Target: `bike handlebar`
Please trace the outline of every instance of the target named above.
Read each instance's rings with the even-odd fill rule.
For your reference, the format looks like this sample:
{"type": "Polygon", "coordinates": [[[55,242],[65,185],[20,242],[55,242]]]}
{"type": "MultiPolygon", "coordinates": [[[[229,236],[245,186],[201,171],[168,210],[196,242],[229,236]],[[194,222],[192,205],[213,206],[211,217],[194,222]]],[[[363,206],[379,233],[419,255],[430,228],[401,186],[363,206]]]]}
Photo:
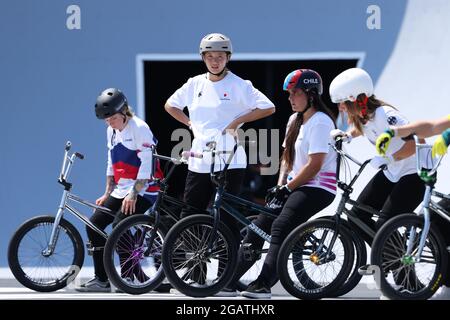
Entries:
{"type": "Polygon", "coordinates": [[[420,143],[419,138],[415,135],[413,135],[416,147],[416,165],[417,173],[422,179],[433,178],[444,156],[439,156],[436,162],[431,156],[432,145],[424,143],[420,143]],[[431,168],[426,168],[422,167],[421,157],[423,154],[422,150],[425,150],[426,154],[425,156],[431,159],[426,159],[426,163],[431,162],[431,168]]]}
{"type": "Polygon", "coordinates": [[[80,153],[76,152],[69,156],[69,152],[73,144],[69,141],[67,141],[65,145],[65,149],[63,161],[58,181],[66,183],[72,166],[75,160],[75,158],[79,158],[80,160],[84,160],[84,155],[80,153]]]}
{"type": "MultiPolygon", "coordinates": [[[[206,149],[203,150],[203,152],[210,152],[212,155],[212,159],[210,167],[210,173],[211,179],[217,186],[221,183],[216,177],[215,167],[216,155],[225,154],[230,155],[225,163],[224,169],[220,171],[221,175],[225,175],[237,149],[240,145],[244,146],[248,146],[256,144],[256,141],[243,141],[235,140],[235,144],[231,151],[220,150],[220,151],[216,150],[217,146],[217,141],[210,141],[206,143],[206,149]]],[[[199,153],[191,151],[182,152],[183,157],[190,158],[188,157],[193,157],[201,159],[204,157],[203,153],[199,153]]]]}

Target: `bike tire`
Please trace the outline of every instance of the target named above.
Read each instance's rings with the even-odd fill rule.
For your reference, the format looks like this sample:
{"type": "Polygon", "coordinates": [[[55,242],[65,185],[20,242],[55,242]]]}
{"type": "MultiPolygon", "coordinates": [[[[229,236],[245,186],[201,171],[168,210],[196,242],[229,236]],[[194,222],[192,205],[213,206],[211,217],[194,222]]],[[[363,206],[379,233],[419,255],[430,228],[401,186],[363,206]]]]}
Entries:
{"type": "Polygon", "coordinates": [[[59,234],[54,253],[46,258],[43,254],[43,250],[47,247],[52,228],[55,220],[55,216],[37,216],[26,221],[20,226],[11,238],[8,248],[8,263],[11,271],[17,280],[26,287],[39,292],[52,292],[66,287],[69,283],[75,279],[83,264],[84,260],[84,248],[82,239],[76,228],[69,222],[62,218],[59,224],[59,234]],[[64,236],[67,236],[70,244],[67,248],[67,261],[66,265],[59,266],[55,265],[65,257],[63,256],[56,258],[64,247],[57,245],[61,243],[64,236]],[[27,238],[32,240],[27,250],[33,254],[36,260],[30,258],[26,261],[22,257],[24,256],[20,253],[22,246],[27,246],[27,238]],[[39,235],[35,231],[42,226],[42,239],[38,239],[39,235]],[[37,270],[41,278],[36,278],[30,273],[37,270]],[[43,278],[42,273],[50,270],[49,277],[43,278]],[[30,266],[23,265],[30,260],[30,266]],[[62,272],[60,275],[56,275],[60,269],[62,272]],[[32,265],[31,259],[34,261],[32,265]]]}
{"type": "MultiPolygon", "coordinates": [[[[330,293],[329,296],[334,298],[342,296],[348,293],[356,287],[362,278],[363,275],[359,274],[358,269],[362,266],[367,265],[367,251],[365,243],[357,233],[353,231],[349,223],[345,220],[341,219],[340,222],[342,227],[347,229],[346,230],[350,233],[353,244],[354,252],[355,252],[353,265],[352,270],[349,275],[344,284],[336,289],[336,291],[330,293]]],[[[334,216],[328,216],[326,217],[321,217],[318,219],[326,219],[334,222],[334,216]]]]}
{"type": "Polygon", "coordinates": [[[214,248],[215,252],[223,252],[224,254],[218,262],[218,269],[222,263],[222,271],[217,270],[217,274],[213,271],[210,277],[216,277],[211,280],[203,279],[203,273],[206,278],[209,275],[204,273],[204,268],[208,269],[208,262],[212,267],[214,264],[210,256],[206,255],[202,256],[207,246],[206,246],[213,227],[214,221],[213,217],[202,214],[197,214],[182,219],[173,226],[168,233],[165,239],[162,256],[164,272],[172,285],[182,293],[188,296],[195,297],[204,297],[214,295],[227,285],[232,278],[237,266],[237,247],[236,240],[228,227],[222,222],[219,223],[219,227],[217,231],[217,236],[214,248]],[[202,275],[201,281],[194,282],[199,279],[198,275],[202,275]],[[182,273],[185,268],[189,269],[182,273]],[[198,279],[191,279],[195,277],[198,279]],[[179,271],[180,275],[176,272],[179,271]]]}
{"type": "MultiPolygon", "coordinates": [[[[422,230],[424,222],[423,217],[413,213],[399,215],[386,222],[377,233],[374,239],[371,255],[371,264],[379,267],[380,272],[378,272],[380,289],[387,298],[394,300],[424,300],[430,298],[438,289],[443,283],[448,262],[448,255],[443,237],[437,229],[431,224],[427,239],[426,245],[429,249],[430,256],[426,256],[427,260],[434,257],[435,262],[430,265],[436,265],[431,277],[425,277],[430,280],[424,285],[424,277],[418,278],[417,274],[422,274],[416,270],[420,263],[414,262],[414,269],[411,269],[408,265],[404,263],[405,257],[403,254],[406,249],[406,244],[403,244],[402,239],[406,240],[398,230],[407,230],[412,227],[422,230]],[[394,270],[403,270],[409,268],[405,273],[407,279],[407,289],[403,284],[399,285],[397,282],[404,282],[402,279],[396,280],[394,270]],[[388,258],[398,260],[397,265],[388,267],[389,262],[388,258]],[[408,285],[413,279],[415,283],[415,289],[408,285]],[[395,233],[395,242],[391,240],[395,233]],[[388,279],[391,275],[392,281],[388,279]]],[[[398,278],[401,271],[396,271],[398,278]]]]}
{"type": "Polygon", "coordinates": [[[103,257],[105,270],[110,280],[114,286],[126,293],[135,295],[147,293],[158,287],[163,281],[165,277],[161,263],[161,258],[162,244],[167,231],[164,224],[159,223],[156,235],[151,248],[148,248],[144,242],[150,236],[150,232],[154,231],[154,217],[140,214],[128,217],[120,222],[111,232],[106,243],[103,257]],[[132,271],[129,275],[134,279],[128,278],[124,278],[121,272],[127,263],[131,263],[132,271]],[[136,270],[140,273],[136,276],[136,270]],[[121,253],[122,257],[117,253],[121,253]],[[144,268],[142,264],[146,265],[144,268]]]}
{"type": "MultiPolygon", "coordinates": [[[[303,261],[308,261],[302,258],[307,252],[305,244],[309,242],[313,248],[318,243],[311,243],[310,239],[317,238],[314,234],[315,231],[322,229],[335,232],[336,224],[331,221],[318,219],[304,223],[293,230],[284,241],[280,249],[277,262],[277,268],[281,283],[287,292],[300,299],[305,299],[309,300],[327,297],[346,281],[350,273],[354,257],[353,247],[350,235],[344,228],[340,228],[337,239],[339,245],[334,248],[341,247],[342,253],[338,256],[343,256],[341,267],[337,275],[333,279],[326,283],[319,283],[315,280],[311,279],[310,275],[303,271],[307,269],[304,265],[303,261]]],[[[319,268],[322,264],[315,264],[313,257],[317,254],[311,248],[310,260],[314,269],[317,265],[319,268]]]]}

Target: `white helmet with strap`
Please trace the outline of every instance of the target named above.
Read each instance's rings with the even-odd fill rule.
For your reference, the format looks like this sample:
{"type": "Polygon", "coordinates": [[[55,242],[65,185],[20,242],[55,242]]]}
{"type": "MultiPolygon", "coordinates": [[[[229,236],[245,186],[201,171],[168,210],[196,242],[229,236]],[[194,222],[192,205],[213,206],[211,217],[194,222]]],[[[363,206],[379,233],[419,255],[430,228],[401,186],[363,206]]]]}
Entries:
{"type": "Polygon", "coordinates": [[[338,103],[346,101],[356,101],[359,94],[364,94],[368,97],[372,96],[374,91],[373,84],[372,80],[369,74],[364,70],[360,68],[351,68],[344,71],[334,78],[330,85],[329,91],[331,99],[333,103],[338,103]]]}

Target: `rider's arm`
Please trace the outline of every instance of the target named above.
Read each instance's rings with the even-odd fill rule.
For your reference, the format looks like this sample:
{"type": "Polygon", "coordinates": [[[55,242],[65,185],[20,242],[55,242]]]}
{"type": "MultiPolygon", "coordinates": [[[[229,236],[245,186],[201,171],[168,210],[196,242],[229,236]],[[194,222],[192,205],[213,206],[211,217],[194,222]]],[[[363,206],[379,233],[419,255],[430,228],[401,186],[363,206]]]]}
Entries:
{"type": "Polygon", "coordinates": [[[152,156],[152,146],[156,144],[153,134],[148,126],[145,124],[143,125],[141,124],[136,127],[136,131],[134,135],[137,149],[137,155],[140,161],[141,162],[137,173],[136,180],[129,194],[129,199],[135,200],[137,196],[142,190],[150,179],[152,178],[153,159],[152,156]]]}
{"type": "Polygon", "coordinates": [[[398,151],[392,154],[393,159],[396,161],[398,161],[409,157],[414,154],[415,154],[415,142],[412,140],[407,140],[403,145],[398,151]]]}
{"type": "Polygon", "coordinates": [[[392,130],[394,130],[394,136],[405,137],[415,133],[419,138],[424,138],[439,134],[445,130],[445,129],[450,128],[450,115],[440,119],[428,121],[419,121],[415,122],[399,127],[391,127],[392,130]]]}
{"type": "Polygon", "coordinates": [[[114,189],[116,185],[114,178],[114,176],[109,176],[109,174],[106,178],[106,182],[105,195],[110,195],[114,189]]]}
{"type": "Polygon", "coordinates": [[[271,107],[273,108],[262,109],[256,108],[246,114],[243,115],[237,118],[230,123],[225,130],[229,129],[236,130],[241,124],[253,121],[269,116],[275,112],[275,107],[271,107]]]}
{"type": "Polygon", "coordinates": [[[277,185],[279,185],[280,186],[285,184],[287,180],[288,173],[288,169],[284,161],[282,161],[280,166],[280,170],[279,177],[277,185]]]}
{"type": "Polygon", "coordinates": [[[135,182],[135,183],[129,194],[129,198],[135,200],[139,194],[146,184],[148,180],[149,179],[137,179],[135,182]]]}
{"type": "Polygon", "coordinates": [[[189,117],[180,109],[170,105],[169,103],[166,103],[164,107],[167,112],[174,118],[180,122],[184,124],[189,127],[191,126],[191,123],[189,117]]]}
{"type": "Polygon", "coordinates": [[[355,138],[362,135],[361,132],[359,132],[356,128],[352,127],[350,131],[347,132],[348,135],[351,135],[352,138],[355,138]]]}
{"type": "Polygon", "coordinates": [[[293,190],[305,184],[309,181],[313,179],[319,172],[321,168],[325,158],[327,154],[325,153],[316,153],[314,154],[310,154],[307,162],[298,173],[291,181],[287,183],[287,187],[291,190],[293,190]]]}

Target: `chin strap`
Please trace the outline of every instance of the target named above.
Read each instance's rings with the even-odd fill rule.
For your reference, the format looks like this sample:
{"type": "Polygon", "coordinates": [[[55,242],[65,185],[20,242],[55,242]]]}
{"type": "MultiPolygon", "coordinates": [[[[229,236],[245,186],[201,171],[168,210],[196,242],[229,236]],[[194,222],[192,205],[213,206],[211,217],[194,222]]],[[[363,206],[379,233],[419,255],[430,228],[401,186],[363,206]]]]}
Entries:
{"type": "Polygon", "coordinates": [[[312,102],[311,98],[308,98],[308,102],[307,106],[303,111],[297,112],[297,116],[299,117],[303,117],[303,116],[310,107],[311,109],[312,103],[312,102]]]}
{"type": "Polygon", "coordinates": [[[226,71],[226,67],[224,67],[222,71],[218,73],[213,73],[208,70],[209,73],[216,76],[220,76],[226,71]]]}

